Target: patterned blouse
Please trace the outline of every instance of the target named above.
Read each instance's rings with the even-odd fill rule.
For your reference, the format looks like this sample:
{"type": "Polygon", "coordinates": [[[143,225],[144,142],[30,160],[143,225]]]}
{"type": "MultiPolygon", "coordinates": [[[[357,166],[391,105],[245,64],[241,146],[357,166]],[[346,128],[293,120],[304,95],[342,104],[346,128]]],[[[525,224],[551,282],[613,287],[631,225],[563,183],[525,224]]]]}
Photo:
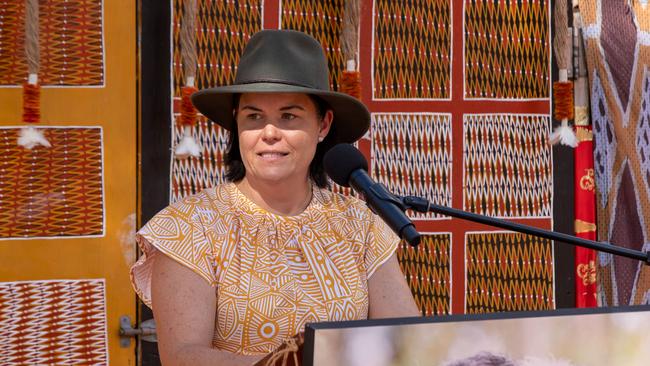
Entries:
{"type": "Polygon", "coordinates": [[[153,248],[157,249],[195,272],[217,288],[217,322],[213,340],[214,347],[235,353],[253,355],[271,352],[284,340],[301,331],[308,322],[366,319],[368,314],[368,277],[394,253],[400,240],[386,224],[369,210],[363,201],[314,187],[312,202],[301,214],[294,216],[276,215],[261,208],[245,197],[233,183],[227,183],[181,200],[162,210],[139,231],[137,239],[144,254],[131,269],[131,278],[137,293],[147,305],[151,306],[150,290],[153,248]]]}

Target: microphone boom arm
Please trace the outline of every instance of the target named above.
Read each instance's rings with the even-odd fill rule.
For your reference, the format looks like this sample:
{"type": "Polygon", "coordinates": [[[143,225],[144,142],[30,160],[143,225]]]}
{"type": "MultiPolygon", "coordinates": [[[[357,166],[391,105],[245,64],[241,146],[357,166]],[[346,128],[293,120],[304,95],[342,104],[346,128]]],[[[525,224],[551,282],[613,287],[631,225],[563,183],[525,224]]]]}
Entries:
{"type": "Polygon", "coordinates": [[[422,213],[433,212],[474,222],[485,224],[539,237],[567,243],[574,245],[642,261],[647,265],[650,265],[650,253],[613,245],[608,243],[589,240],[562,233],[555,232],[521,224],[507,221],[434,204],[423,198],[415,196],[411,196],[399,197],[406,208],[422,213]]]}

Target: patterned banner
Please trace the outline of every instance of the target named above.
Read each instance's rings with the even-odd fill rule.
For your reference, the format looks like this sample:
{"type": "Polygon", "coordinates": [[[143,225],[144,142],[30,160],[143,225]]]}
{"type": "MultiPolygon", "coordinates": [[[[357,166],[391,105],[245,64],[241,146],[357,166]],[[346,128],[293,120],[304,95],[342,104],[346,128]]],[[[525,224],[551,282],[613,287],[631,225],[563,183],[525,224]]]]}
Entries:
{"type": "Polygon", "coordinates": [[[451,236],[447,234],[432,234],[430,235],[422,235],[420,244],[415,248],[402,241],[397,251],[398,260],[420,311],[425,316],[451,314],[451,236]]]}
{"type": "Polygon", "coordinates": [[[550,65],[549,39],[550,35],[548,0],[465,0],[464,8],[465,80],[465,98],[520,99],[548,98],[550,65]]]}
{"type": "MultiPolygon", "coordinates": [[[[593,134],[590,126],[575,126],[579,142],[574,151],[575,163],[574,167],[575,223],[575,236],[589,240],[596,240],[596,216],[595,187],[593,157],[593,134]]],[[[592,307],[597,306],[596,267],[596,251],[586,248],[576,247],[575,254],[576,278],[576,307],[592,307]]]]}
{"type": "MultiPolygon", "coordinates": [[[[399,114],[372,114],[372,143],[371,156],[373,177],[379,182],[384,184],[392,193],[404,196],[413,195],[427,198],[437,205],[451,206],[451,171],[452,167],[451,126],[451,116],[447,114],[409,113],[399,114]]],[[[431,213],[423,214],[408,211],[412,218],[425,219],[444,216],[431,213]]]]}
{"type": "MultiPolygon", "coordinates": [[[[580,0],[580,11],[584,24],[585,49],[588,68],[594,145],[594,171],[596,192],[598,240],[635,250],[648,251],[650,244],[650,125],[650,75],[647,70],[650,63],[650,45],[646,37],[650,31],[650,15],[642,2],[587,0],[580,0]]],[[[600,305],[607,306],[646,304],[650,302],[650,268],[639,261],[604,253],[598,253],[598,288],[600,305]]]]}
{"type": "Polygon", "coordinates": [[[105,286],[105,280],[63,280],[8,282],[0,283],[0,364],[8,366],[29,365],[108,365],[105,286]]]}
{"type": "Polygon", "coordinates": [[[512,115],[464,115],[464,134],[465,138],[464,157],[464,209],[479,214],[501,217],[550,217],[553,179],[552,170],[552,151],[546,140],[549,133],[550,117],[545,115],[512,115]]]}
{"type": "Polygon", "coordinates": [[[408,1],[378,0],[373,2],[374,10],[374,20],[373,99],[450,99],[451,93],[451,2],[439,0],[412,0],[408,1]]]}
{"type": "Polygon", "coordinates": [[[104,234],[104,207],[102,167],[102,131],[99,127],[77,128],[59,127],[55,128],[42,128],[44,134],[51,144],[51,148],[37,147],[29,151],[16,143],[20,128],[0,128],[0,238],[21,238],[75,236],[95,236],[104,234]]]}
{"type": "Polygon", "coordinates": [[[466,313],[479,313],[499,311],[543,310],[554,309],[553,268],[553,249],[551,241],[517,233],[493,232],[495,233],[466,233],[466,313]]]}
{"type": "MultiPolygon", "coordinates": [[[[39,81],[41,85],[66,86],[102,86],[104,82],[104,54],[102,0],[50,0],[48,1],[39,1],[39,32],[40,64],[39,81]]],[[[0,0],[0,85],[22,85],[27,79],[27,63],[24,50],[25,10],[25,2],[17,0],[0,0]]]]}

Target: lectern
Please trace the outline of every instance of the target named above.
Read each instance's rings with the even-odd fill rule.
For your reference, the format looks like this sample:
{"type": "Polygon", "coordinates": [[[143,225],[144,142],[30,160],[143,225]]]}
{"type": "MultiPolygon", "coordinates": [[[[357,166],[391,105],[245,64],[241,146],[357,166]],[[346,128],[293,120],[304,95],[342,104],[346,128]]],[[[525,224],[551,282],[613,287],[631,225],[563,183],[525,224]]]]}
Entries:
{"type": "Polygon", "coordinates": [[[650,365],[650,305],[631,307],[572,309],[539,312],[497,313],[474,315],[451,316],[315,323],[306,325],[302,359],[302,366],[359,365],[391,366],[400,365],[440,365],[453,364],[468,358],[494,355],[515,362],[535,360],[540,365],[608,366],[615,365],[650,365]]]}

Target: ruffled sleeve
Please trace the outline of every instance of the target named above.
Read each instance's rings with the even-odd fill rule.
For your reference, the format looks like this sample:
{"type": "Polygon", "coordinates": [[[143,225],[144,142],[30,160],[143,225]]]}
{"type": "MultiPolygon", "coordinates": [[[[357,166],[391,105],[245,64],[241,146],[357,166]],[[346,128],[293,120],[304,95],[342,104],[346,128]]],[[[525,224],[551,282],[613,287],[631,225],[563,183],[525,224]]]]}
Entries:
{"type": "Polygon", "coordinates": [[[143,254],[131,269],[131,280],[135,290],[145,304],[151,307],[151,275],[154,261],[157,255],[166,255],[190,269],[206,280],[212,286],[216,286],[215,259],[215,249],[212,244],[207,238],[203,221],[206,212],[210,210],[209,203],[206,196],[202,193],[187,197],[167,207],[154,216],[147,224],[142,227],[136,235],[136,240],[143,254]]]}
{"type": "Polygon", "coordinates": [[[370,224],[366,241],[364,260],[366,269],[367,276],[368,280],[376,270],[378,268],[391,257],[396,250],[400,242],[399,238],[382,219],[368,210],[370,224]]]}

